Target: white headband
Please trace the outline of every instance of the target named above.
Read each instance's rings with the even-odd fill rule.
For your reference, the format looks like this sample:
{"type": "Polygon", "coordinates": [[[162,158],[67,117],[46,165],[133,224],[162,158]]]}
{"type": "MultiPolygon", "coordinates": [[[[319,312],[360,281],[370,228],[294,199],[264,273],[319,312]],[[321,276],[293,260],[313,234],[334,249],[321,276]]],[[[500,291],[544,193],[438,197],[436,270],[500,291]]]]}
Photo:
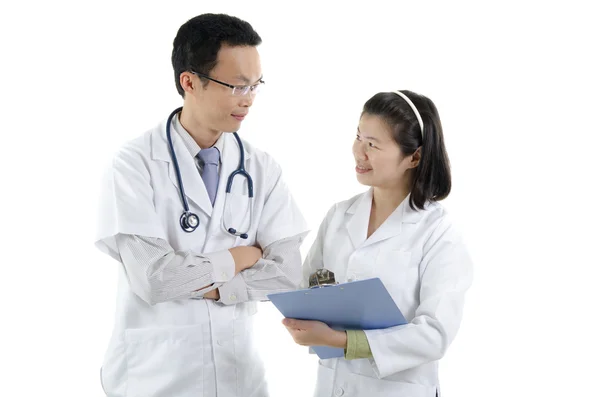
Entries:
{"type": "Polygon", "coordinates": [[[416,107],[413,103],[406,95],[399,91],[392,91],[396,94],[400,96],[409,104],[413,111],[416,116],[417,119],[420,126],[422,138],[424,138],[423,133],[423,122],[419,112],[418,111],[416,107]]]}

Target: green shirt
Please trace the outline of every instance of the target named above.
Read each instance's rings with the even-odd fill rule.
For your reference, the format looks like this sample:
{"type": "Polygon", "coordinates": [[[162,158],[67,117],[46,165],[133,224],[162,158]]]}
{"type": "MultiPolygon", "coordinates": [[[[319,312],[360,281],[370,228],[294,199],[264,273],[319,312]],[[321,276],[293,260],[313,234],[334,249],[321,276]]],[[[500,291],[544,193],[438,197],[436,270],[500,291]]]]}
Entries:
{"type": "Polygon", "coordinates": [[[368,340],[364,331],[360,330],[346,330],[347,338],[347,347],[345,350],[345,359],[350,360],[365,358],[373,358],[368,340]]]}

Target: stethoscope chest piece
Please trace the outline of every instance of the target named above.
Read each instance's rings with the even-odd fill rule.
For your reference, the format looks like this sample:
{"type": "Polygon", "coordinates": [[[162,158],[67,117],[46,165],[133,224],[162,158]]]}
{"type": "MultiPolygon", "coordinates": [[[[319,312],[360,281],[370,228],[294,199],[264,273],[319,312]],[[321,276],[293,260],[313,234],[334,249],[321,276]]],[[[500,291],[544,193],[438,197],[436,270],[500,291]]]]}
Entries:
{"type": "Polygon", "coordinates": [[[181,216],[180,219],[180,224],[183,230],[186,232],[190,233],[194,231],[198,227],[199,223],[199,219],[197,215],[193,213],[185,211],[181,216]]]}

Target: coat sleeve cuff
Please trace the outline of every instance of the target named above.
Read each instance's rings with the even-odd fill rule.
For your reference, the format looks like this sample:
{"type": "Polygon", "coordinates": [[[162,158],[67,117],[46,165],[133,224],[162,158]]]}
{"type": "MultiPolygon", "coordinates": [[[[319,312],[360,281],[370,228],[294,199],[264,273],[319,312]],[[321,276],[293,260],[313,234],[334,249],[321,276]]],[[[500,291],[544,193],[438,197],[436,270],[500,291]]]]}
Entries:
{"type": "Polygon", "coordinates": [[[235,277],[235,262],[229,250],[221,250],[223,251],[212,252],[214,253],[202,254],[209,260],[213,267],[213,271],[215,283],[223,283],[227,282],[231,280],[235,277]]]}
{"type": "Polygon", "coordinates": [[[350,360],[365,358],[372,358],[372,354],[368,340],[364,331],[356,330],[346,330],[347,336],[347,348],[345,352],[345,359],[350,360]]]}
{"type": "Polygon", "coordinates": [[[235,277],[218,288],[220,297],[219,302],[225,305],[231,305],[239,303],[246,302],[249,300],[247,288],[247,285],[241,274],[236,275],[235,277]]]}

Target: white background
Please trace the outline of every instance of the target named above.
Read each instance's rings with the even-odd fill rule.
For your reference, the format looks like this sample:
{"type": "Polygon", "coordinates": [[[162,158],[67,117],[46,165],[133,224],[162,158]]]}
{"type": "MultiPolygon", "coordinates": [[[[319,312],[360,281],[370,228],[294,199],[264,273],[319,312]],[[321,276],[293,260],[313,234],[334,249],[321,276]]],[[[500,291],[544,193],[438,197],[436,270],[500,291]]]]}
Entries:
{"type": "MultiPolygon", "coordinates": [[[[172,41],[180,24],[202,12],[226,12],[250,21],[265,41],[260,48],[266,85],[241,131],[247,139],[273,155],[281,163],[288,183],[314,231],[332,204],[364,190],[355,180],[351,147],[362,103],[380,90],[409,89],[429,96],[439,108],[453,172],[453,192],[444,203],[461,227],[475,263],[475,282],[469,294],[462,329],[441,364],[440,375],[444,396],[598,396],[600,273],[599,269],[598,140],[599,44],[600,30],[592,2],[472,2],[364,2],[356,3],[327,1],[290,3],[173,1],[154,2],[92,1],[3,2],[0,10],[2,143],[0,156],[2,176],[0,310],[0,396],[101,396],[99,369],[111,331],[116,289],[116,264],[95,250],[93,243],[99,175],[119,146],[157,123],[182,102],[175,91],[170,60],[172,41]]],[[[279,322],[281,316],[266,302],[256,320],[273,396],[310,396],[315,379],[316,363],[303,348],[295,346],[279,322]]],[[[303,248],[305,254],[316,235],[312,233],[303,248]]]]}

